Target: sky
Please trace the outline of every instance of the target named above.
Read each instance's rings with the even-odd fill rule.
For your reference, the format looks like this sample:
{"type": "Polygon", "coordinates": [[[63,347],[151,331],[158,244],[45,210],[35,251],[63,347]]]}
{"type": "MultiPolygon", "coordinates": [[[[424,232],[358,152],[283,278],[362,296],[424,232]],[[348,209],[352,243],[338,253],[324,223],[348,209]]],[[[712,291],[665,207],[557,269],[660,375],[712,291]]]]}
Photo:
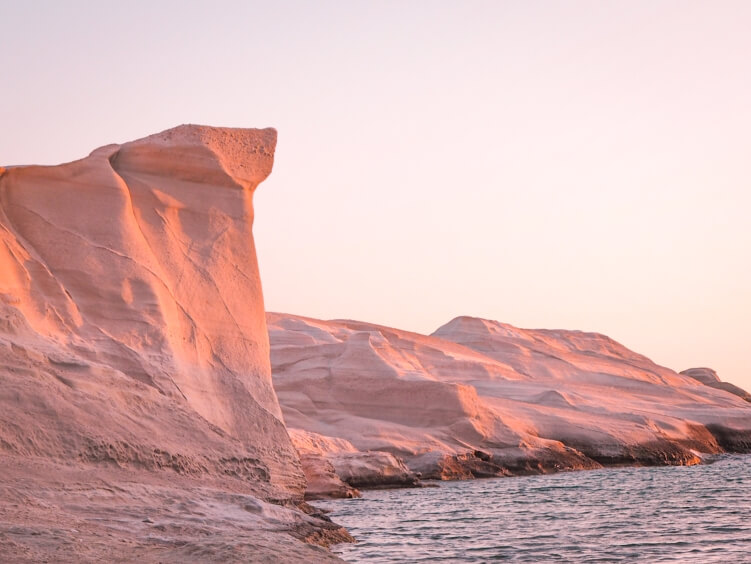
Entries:
{"type": "Polygon", "coordinates": [[[751,389],[751,220],[751,3],[722,1],[491,1],[251,1],[57,2],[0,0],[0,164],[56,164],[82,157],[98,146],[131,140],[184,123],[239,127],[276,127],[279,135],[274,171],[255,193],[255,235],[267,309],[321,318],[351,318],[427,333],[459,315],[472,315],[530,328],[560,328],[602,332],[671,369],[712,366],[723,379],[751,389]]]}

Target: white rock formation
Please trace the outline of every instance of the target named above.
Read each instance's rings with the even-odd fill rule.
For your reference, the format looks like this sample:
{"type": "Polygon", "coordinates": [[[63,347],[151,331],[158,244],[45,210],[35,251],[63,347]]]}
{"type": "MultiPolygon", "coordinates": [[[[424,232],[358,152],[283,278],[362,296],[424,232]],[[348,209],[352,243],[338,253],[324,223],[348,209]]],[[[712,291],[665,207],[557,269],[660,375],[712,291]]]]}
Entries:
{"type": "MultiPolygon", "coordinates": [[[[59,166],[9,167],[0,171],[0,464],[10,465],[12,460],[36,460],[53,468],[92,468],[90,478],[108,481],[108,468],[140,472],[141,481],[167,480],[178,475],[201,479],[201,484],[240,490],[267,499],[300,500],[306,485],[298,457],[285,428],[271,381],[268,340],[260,281],[252,235],[254,189],[271,172],[277,133],[272,129],[260,130],[181,126],[128,144],[103,146],[84,159],[59,166]]],[[[6,495],[33,495],[16,490],[6,495]]]]}
{"type": "Polygon", "coordinates": [[[688,376],[708,386],[715,388],[724,390],[740,397],[746,401],[751,402],[751,394],[741,388],[730,383],[721,381],[719,377],[715,371],[709,368],[703,367],[698,368],[693,368],[682,371],[681,374],[688,376]]]}
{"type": "Polygon", "coordinates": [[[383,451],[403,458],[410,469],[427,477],[455,478],[595,467],[605,463],[678,464],[697,463],[699,454],[751,448],[751,406],[732,394],[702,385],[694,379],[659,366],[603,335],[573,331],[526,330],[487,320],[460,317],[427,336],[355,321],[323,321],[269,312],[268,317],[274,383],[288,427],[348,441],[360,452],[383,451]]]}

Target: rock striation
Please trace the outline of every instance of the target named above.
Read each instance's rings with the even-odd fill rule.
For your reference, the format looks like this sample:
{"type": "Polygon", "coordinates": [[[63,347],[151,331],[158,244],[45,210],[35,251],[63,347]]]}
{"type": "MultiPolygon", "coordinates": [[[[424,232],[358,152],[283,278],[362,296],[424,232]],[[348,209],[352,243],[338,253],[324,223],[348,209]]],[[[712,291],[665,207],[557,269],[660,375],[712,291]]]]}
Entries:
{"type": "MultiPolygon", "coordinates": [[[[41,482],[27,492],[24,469],[34,464],[50,467],[49,473],[79,475],[84,467],[99,486],[120,473],[164,489],[184,478],[191,487],[216,487],[204,500],[232,491],[289,504],[301,501],[306,483],[297,454],[286,430],[271,380],[268,339],[261,286],[252,234],[254,189],[271,173],[276,140],[274,129],[232,129],[185,125],[129,143],[102,147],[83,159],[63,165],[10,167],[0,170],[0,436],[0,475],[6,475],[4,498],[35,499],[33,492],[50,492],[44,503],[76,504],[41,482]]],[[[28,546],[22,542],[15,549],[1,548],[8,555],[28,546]]],[[[259,509],[252,514],[269,516],[274,512],[259,509]]],[[[30,553],[32,560],[50,555],[30,553]]],[[[143,542],[130,556],[140,555],[143,542]]],[[[210,548],[201,559],[212,559],[210,548]]]]}
{"type": "MultiPolygon", "coordinates": [[[[314,433],[319,436],[317,457],[327,460],[341,458],[341,451],[329,445],[351,444],[347,456],[387,453],[403,460],[409,470],[422,478],[457,479],[593,468],[606,464],[697,464],[704,454],[751,449],[751,406],[739,397],[658,365],[603,335],[576,331],[526,330],[493,321],[467,317],[456,318],[429,336],[351,320],[323,321],[291,315],[268,313],[267,318],[270,333],[273,379],[286,421],[293,433],[314,433]]],[[[352,485],[358,480],[352,473],[336,472],[341,480],[352,485]]],[[[303,464],[314,464],[309,455],[303,464]]]]}

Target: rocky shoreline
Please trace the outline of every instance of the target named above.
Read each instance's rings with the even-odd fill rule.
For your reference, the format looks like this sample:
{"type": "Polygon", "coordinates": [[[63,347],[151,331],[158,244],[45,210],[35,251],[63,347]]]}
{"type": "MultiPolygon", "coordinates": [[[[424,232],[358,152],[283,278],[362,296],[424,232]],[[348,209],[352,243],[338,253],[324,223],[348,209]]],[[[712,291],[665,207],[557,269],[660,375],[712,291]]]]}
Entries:
{"type": "MultiPolygon", "coordinates": [[[[671,443],[657,443],[650,445],[636,445],[627,449],[621,454],[608,456],[593,452],[591,457],[579,452],[568,457],[548,457],[534,458],[526,456],[513,462],[507,457],[502,457],[478,451],[457,455],[443,455],[439,461],[424,466],[424,471],[412,470],[396,456],[396,463],[380,468],[369,468],[367,473],[359,474],[348,472],[337,473],[336,468],[325,456],[302,455],[301,459],[309,486],[305,496],[307,501],[360,497],[360,490],[431,487],[436,482],[527,476],[591,470],[613,467],[668,466],[691,466],[699,464],[711,463],[716,456],[751,453],[751,449],[745,447],[737,450],[725,449],[711,453],[702,453],[671,443]],[[327,467],[325,474],[320,471],[321,467],[327,467]]],[[[738,435],[738,443],[743,444],[751,438],[751,434],[743,433],[738,435]]],[[[412,468],[420,468],[420,462],[412,463],[412,468]]]]}
{"type": "Polygon", "coordinates": [[[432,480],[459,480],[583,470],[623,464],[695,464],[708,454],[751,451],[751,405],[748,394],[704,368],[678,373],[660,366],[603,335],[574,331],[521,329],[494,321],[460,316],[428,336],[353,320],[326,321],[265,312],[252,232],[254,190],[272,172],[276,131],[183,125],[130,143],[106,145],[80,160],[56,166],[0,167],[0,554],[9,562],[141,561],[146,562],[339,562],[326,547],[353,537],[305,500],[357,496],[365,488],[422,487],[432,480]]]}
{"type": "Polygon", "coordinates": [[[269,312],[272,374],[284,417],[306,474],[308,499],[355,496],[358,489],[377,487],[416,487],[424,480],[454,480],[539,474],[626,465],[694,465],[706,456],[729,452],[751,452],[751,405],[740,388],[729,391],[710,369],[692,369],[682,375],[658,365],[602,335],[568,331],[525,330],[492,321],[459,317],[429,336],[347,319],[326,321],[269,312]]]}

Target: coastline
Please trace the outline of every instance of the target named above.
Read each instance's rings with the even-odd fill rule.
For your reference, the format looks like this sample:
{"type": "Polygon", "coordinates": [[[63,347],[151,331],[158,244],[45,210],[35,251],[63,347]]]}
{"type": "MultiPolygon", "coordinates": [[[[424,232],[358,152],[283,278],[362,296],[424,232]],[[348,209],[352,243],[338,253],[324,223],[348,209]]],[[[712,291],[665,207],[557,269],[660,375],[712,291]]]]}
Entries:
{"type": "Polygon", "coordinates": [[[513,473],[509,471],[503,473],[479,475],[444,479],[438,478],[424,478],[420,477],[412,483],[395,483],[391,481],[366,485],[357,482],[357,487],[351,486],[357,491],[357,495],[337,495],[335,491],[333,495],[322,495],[310,498],[306,497],[306,501],[315,506],[317,502],[338,499],[351,499],[359,497],[360,492],[367,491],[416,489],[440,487],[440,484],[448,482],[463,482],[535,476],[544,476],[575,472],[587,472],[606,469],[635,468],[676,467],[708,465],[713,464],[722,458],[745,456],[751,454],[751,450],[744,451],[728,451],[716,453],[702,453],[694,450],[694,457],[686,462],[657,460],[658,459],[641,459],[630,462],[610,462],[600,463],[596,466],[573,468],[563,468],[547,467],[539,471],[517,472],[513,473]]]}
{"type": "Polygon", "coordinates": [[[518,480],[481,480],[447,483],[425,490],[367,492],[361,500],[332,500],[321,503],[331,516],[348,528],[358,542],[334,547],[334,552],[349,562],[375,562],[382,564],[443,560],[477,563],[499,560],[519,562],[656,562],[747,562],[751,536],[745,508],[751,503],[751,468],[748,455],[720,455],[713,463],[681,468],[653,467],[608,467],[592,472],[565,472],[547,476],[528,476],[518,480]]]}

